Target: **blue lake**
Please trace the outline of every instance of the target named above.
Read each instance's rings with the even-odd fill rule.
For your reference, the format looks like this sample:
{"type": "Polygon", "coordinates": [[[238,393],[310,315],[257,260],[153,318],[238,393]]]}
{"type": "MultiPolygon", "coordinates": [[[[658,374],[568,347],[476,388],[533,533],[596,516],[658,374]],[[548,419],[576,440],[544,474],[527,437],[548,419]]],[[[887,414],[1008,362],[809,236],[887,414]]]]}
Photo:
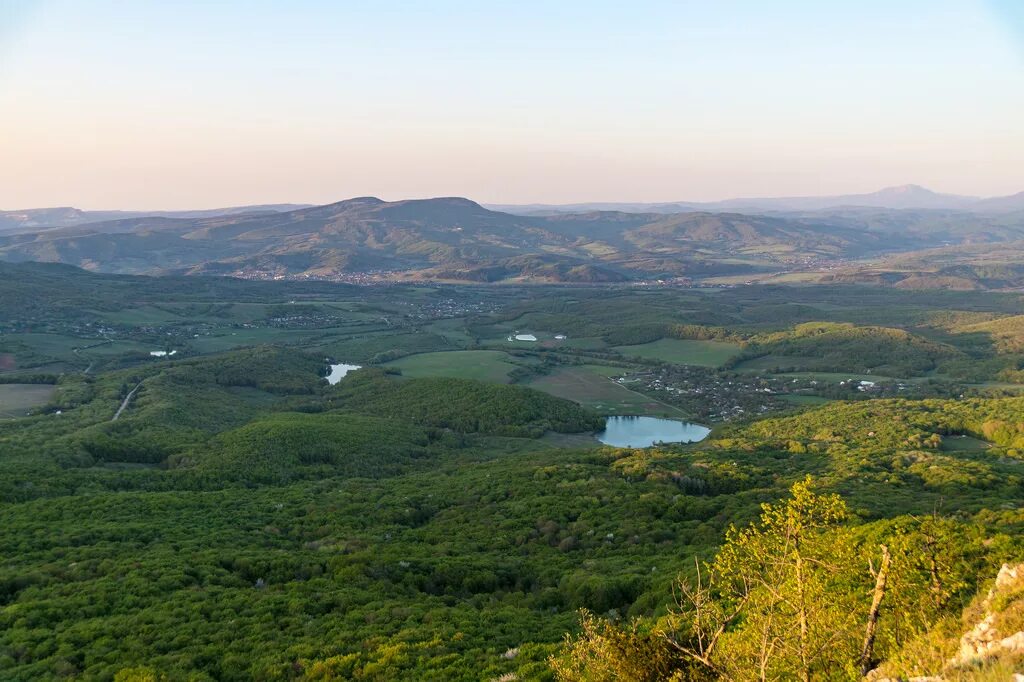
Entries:
{"type": "Polygon", "coordinates": [[[631,416],[615,416],[607,418],[605,431],[599,432],[596,437],[603,443],[616,447],[644,448],[660,443],[689,443],[701,441],[710,433],[710,429],[702,425],[675,420],[651,417],[631,416]]]}

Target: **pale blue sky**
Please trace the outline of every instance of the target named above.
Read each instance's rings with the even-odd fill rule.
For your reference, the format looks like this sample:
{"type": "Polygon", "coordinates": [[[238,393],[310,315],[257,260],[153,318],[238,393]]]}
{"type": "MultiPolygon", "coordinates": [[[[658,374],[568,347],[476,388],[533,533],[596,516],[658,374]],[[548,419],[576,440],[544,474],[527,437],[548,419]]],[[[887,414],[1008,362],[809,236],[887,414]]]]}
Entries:
{"type": "Polygon", "coordinates": [[[1024,2],[971,0],[749,1],[602,2],[598,1],[434,2],[152,2],[0,0],[0,209],[62,204],[93,208],[181,208],[284,201],[325,202],[367,193],[390,198],[462,194],[484,202],[711,199],[735,196],[860,192],[891,184],[920,183],[941,191],[990,195],[1024,191],[1024,2]]]}

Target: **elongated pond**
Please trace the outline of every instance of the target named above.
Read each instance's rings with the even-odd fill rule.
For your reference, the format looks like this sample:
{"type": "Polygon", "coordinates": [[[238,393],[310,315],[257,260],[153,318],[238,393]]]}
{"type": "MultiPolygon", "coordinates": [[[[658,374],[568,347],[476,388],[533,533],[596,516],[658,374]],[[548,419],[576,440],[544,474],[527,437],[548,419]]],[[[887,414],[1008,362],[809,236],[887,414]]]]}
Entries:
{"type": "Polygon", "coordinates": [[[639,416],[613,416],[607,418],[606,429],[596,435],[600,442],[616,447],[646,448],[659,443],[689,443],[701,441],[710,433],[710,428],[697,424],[669,419],[639,416]]]}

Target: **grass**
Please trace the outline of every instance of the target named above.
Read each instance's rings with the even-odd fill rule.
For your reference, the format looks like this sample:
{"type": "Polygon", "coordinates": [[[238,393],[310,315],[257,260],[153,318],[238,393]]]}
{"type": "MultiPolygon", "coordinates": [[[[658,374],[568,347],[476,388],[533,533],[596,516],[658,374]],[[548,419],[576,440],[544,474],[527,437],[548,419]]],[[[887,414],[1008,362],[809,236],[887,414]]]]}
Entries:
{"type": "Polygon", "coordinates": [[[474,340],[465,330],[465,321],[460,318],[454,318],[441,320],[430,324],[424,328],[428,331],[443,337],[449,342],[458,345],[472,344],[474,340]]]}
{"type": "Polygon", "coordinates": [[[831,399],[819,396],[811,395],[806,395],[790,394],[781,396],[783,400],[798,406],[816,406],[832,402],[831,399]]]}
{"type": "MultiPolygon", "coordinates": [[[[813,363],[820,362],[820,359],[801,356],[784,356],[768,355],[744,361],[738,364],[735,369],[741,372],[764,372],[778,367],[785,368],[798,368],[793,371],[773,373],[774,376],[798,379],[816,380],[825,383],[838,383],[842,381],[858,380],[875,381],[896,381],[896,377],[869,373],[816,371],[812,369],[799,369],[809,365],[813,367],[813,363]]],[[[915,379],[900,379],[907,383],[912,383],[915,379]]]]}
{"type": "Polygon", "coordinates": [[[586,350],[598,350],[606,348],[607,344],[599,337],[582,337],[576,338],[570,337],[564,340],[555,340],[550,343],[551,347],[562,347],[586,350]]]}
{"type": "Polygon", "coordinates": [[[74,359],[73,348],[88,346],[105,341],[102,337],[86,338],[60,334],[38,333],[14,333],[4,335],[4,340],[16,343],[22,343],[35,353],[62,359],[74,359]]]}
{"type": "Polygon", "coordinates": [[[803,371],[805,372],[791,372],[774,374],[773,376],[783,378],[804,379],[817,381],[821,383],[836,383],[852,381],[901,381],[907,384],[915,383],[913,379],[902,379],[898,380],[890,376],[870,374],[842,373],[803,371]]]}
{"type": "Polygon", "coordinates": [[[736,370],[740,371],[757,370],[769,370],[778,367],[782,367],[787,368],[792,367],[801,368],[814,366],[816,362],[820,362],[819,358],[804,356],[793,356],[765,355],[758,357],[749,359],[741,362],[736,365],[736,370]]]}
{"type": "Polygon", "coordinates": [[[169,324],[181,321],[182,316],[175,312],[149,305],[115,311],[107,311],[96,314],[107,322],[120,325],[132,325],[136,326],[169,324]]]}
{"type": "Polygon", "coordinates": [[[987,450],[992,444],[986,441],[969,436],[963,435],[951,435],[943,438],[941,449],[945,451],[972,452],[977,452],[987,450]]]}
{"type": "Polygon", "coordinates": [[[246,329],[200,337],[190,340],[189,344],[201,353],[212,353],[219,352],[242,346],[277,343],[282,344],[297,344],[327,334],[328,330],[308,330],[304,329],[294,330],[265,327],[246,329]]]}
{"type": "Polygon", "coordinates": [[[686,416],[681,410],[635,392],[607,378],[610,369],[614,369],[617,373],[621,373],[621,369],[598,366],[582,366],[558,370],[550,374],[539,377],[528,383],[529,387],[543,391],[555,396],[572,400],[601,414],[614,415],[634,415],[675,417],[686,416]]]}
{"type": "Polygon", "coordinates": [[[428,377],[441,377],[473,379],[495,383],[508,383],[509,373],[516,367],[509,361],[509,356],[502,351],[476,350],[474,351],[445,351],[415,354],[387,363],[386,366],[401,370],[404,376],[415,378],[428,377]]]}
{"type": "Polygon", "coordinates": [[[662,339],[653,342],[639,345],[619,346],[614,348],[625,356],[637,356],[649,359],[654,359],[675,364],[709,367],[719,367],[739,352],[739,346],[731,343],[715,341],[670,339],[662,339]]]}
{"type": "Polygon", "coordinates": [[[49,402],[55,390],[55,386],[42,384],[0,384],[0,418],[14,418],[24,416],[29,409],[44,405],[49,402]]]}
{"type": "Polygon", "coordinates": [[[161,344],[144,344],[129,340],[115,340],[110,343],[99,345],[80,352],[83,357],[94,356],[114,356],[131,352],[147,352],[157,350],[162,350],[161,344]]]}

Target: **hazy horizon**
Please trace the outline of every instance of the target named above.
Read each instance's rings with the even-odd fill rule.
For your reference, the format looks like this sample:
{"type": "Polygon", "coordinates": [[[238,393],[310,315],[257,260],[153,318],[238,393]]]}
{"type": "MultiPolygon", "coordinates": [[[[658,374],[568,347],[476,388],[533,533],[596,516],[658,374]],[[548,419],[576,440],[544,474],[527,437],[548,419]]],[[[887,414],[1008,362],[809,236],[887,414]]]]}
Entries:
{"type": "Polygon", "coordinates": [[[0,135],[0,209],[65,206],[96,210],[174,210],[277,203],[321,204],[369,194],[390,200],[461,195],[486,204],[708,201],[739,197],[804,196],[870,193],[884,187],[915,183],[941,193],[996,197],[1024,191],[1024,6],[1007,0],[885,3],[735,2],[714,7],[699,3],[650,2],[628,8],[612,3],[565,2],[553,7],[534,1],[501,8],[456,1],[352,7],[308,0],[283,6],[222,3],[15,2],[0,7],[0,126],[14,134],[0,135]]]}
{"type": "Polygon", "coordinates": [[[981,196],[977,195],[964,195],[953,192],[941,192],[912,183],[876,188],[867,192],[844,192],[833,195],[813,195],[729,196],[705,200],[695,200],[684,197],[669,199],[635,201],[610,197],[587,200],[556,202],[529,201],[515,202],[493,202],[481,200],[466,195],[382,196],[364,194],[341,197],[322,202],[286,201],[263,201],[250,203],[185,206],[170,208],[158,206],[109,206],[87,207],[64,203],[34,206],[0,207],[0,211],[8,211],[71,208],[89,211],[118,211],[135,213],[148,211],[158,213],[180,211],[202,211],[263,206],[279,206],[283,205],[308,206],[328,205],[368,197],[372,197],[387,202],[457,198],[468,199],[485,206],[564,206],[598,204],[648,204],[652,205],[677,203],[710,204],[720,201],[737,200],[751,200],[794,199],[865,194],[906,187],[918,187],[943,195],[960,196],[966,198],[985,199],[1024,193],[1024,189],[1004,195],[981,196]]]}

